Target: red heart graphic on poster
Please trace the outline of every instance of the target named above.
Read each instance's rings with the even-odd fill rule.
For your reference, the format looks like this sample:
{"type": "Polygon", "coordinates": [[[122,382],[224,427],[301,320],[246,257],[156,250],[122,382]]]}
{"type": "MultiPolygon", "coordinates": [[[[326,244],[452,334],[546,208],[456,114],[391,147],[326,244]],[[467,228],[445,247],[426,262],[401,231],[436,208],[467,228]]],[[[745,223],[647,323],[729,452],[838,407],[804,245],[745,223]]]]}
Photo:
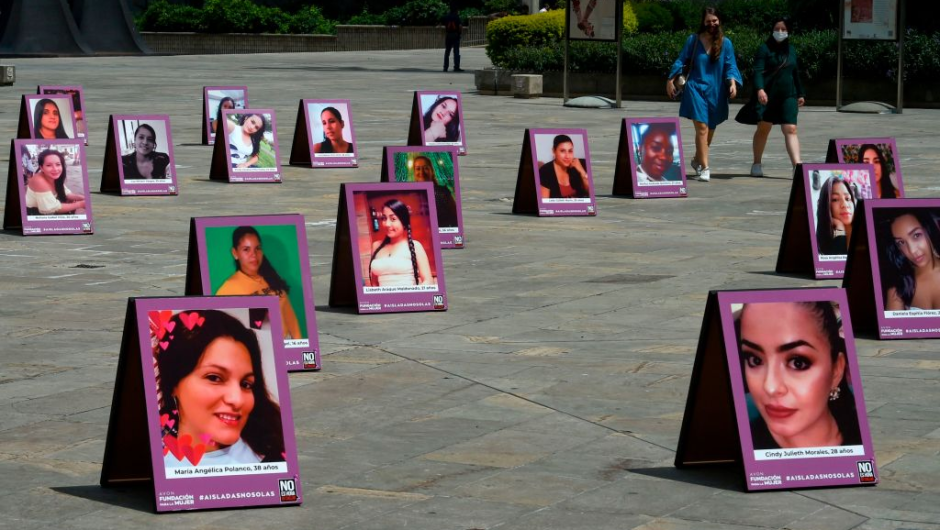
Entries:
{"type": "Polygon", "coordinates": [[[263,321],[258,320],[260,321],[255,321],[255,326],[260,329],[262,325],[263,321]]]}
{"type": "Polygon", "coordinates": [[[168,454],[169,450],[169,448],[165,446],[163,448],[163,455],[164,457],[168,454]]]}
{"type": "Polygon", "coordinates": [[[166,330],[171,333],[172,333],[175,328],[176,324],[176,322],[170,321],[165,326],[166,330]]]}
{"type": "Polygon", "coordinates": [[[188,445],[183,447],[183,451],[185,455],[190,461],[194,466],[198,465],[206,451],[206,446],[203,444],[199,444],[194,447],[188,445]]]}
{"type": "Polygon", "coordinates": [[[170,451],[177,459],[181,461],[184,456],[179,446],[177,438],[169,434],[165,434],[163,438],[164,448],[170,451]]]}
{"type": "Polygon", "coordinates": [[[169,420],[169,414],[162,414],[160,417],[160,423],[161,427],[167,426],[166,425],[169,420]]]}
{"type": "Polygon", "coordinates": [[[177,421],[173,419],[170,419],[166,421],[167,428],[168,426],[171,430],[173,428],[176,422],[177,421]]]}
{"type": "Polygon", "coordinates": [[[168,348],[169,344],[169,342],[167,341],[161,341],[159,344],[162,350],[166,350],[168,348]]]}
{"type": "MultiPolygon", "coordinates": [[[[156,327],[156,334],[159,340],[163,338],[168,330],[168,324],[172,316],[172,311],[166,310],[162,311],[152,311],[148,314],[151,321],[151,325],[156,327]]],[[[172,331],[172,327],[170,327],[168,331],[172,331]]]]}
{"type": "Polygon", "coordinates": [[[180,313],[180,319],[188,330],[193,330],[196,325],[200,326],[205,322],[205,318],[200,316],[198,312],[192,312],[190,313],[180,313]]]}

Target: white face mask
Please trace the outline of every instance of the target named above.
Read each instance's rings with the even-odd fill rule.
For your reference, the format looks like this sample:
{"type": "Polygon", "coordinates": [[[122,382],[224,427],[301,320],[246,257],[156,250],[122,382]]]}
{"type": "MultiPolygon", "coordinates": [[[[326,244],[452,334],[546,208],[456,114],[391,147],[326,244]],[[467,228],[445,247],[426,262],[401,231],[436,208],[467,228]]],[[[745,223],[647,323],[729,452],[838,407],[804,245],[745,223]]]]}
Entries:
{"type": "Polygon", "coordinates": [[[788,38],[788,32],[784,31],[774,31],[772,35],[774,39],[778,42],[782,42],[788,38]]]}

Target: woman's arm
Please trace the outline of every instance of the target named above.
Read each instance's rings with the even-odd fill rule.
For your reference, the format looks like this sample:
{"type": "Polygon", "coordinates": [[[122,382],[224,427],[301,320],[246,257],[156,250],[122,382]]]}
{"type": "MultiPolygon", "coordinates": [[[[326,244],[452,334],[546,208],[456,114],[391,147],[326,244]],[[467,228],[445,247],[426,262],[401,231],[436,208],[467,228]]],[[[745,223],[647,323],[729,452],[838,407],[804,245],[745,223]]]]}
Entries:
{"type": "Polygon", "coordinates": [[[589,182],[588,175],[582,164],[579,158],[575,157],[571,167],[577,172],[583,184],[584,192],[589,192],[590,188],[589,182]]]}
{"type": "Polygon", "coordinates": [[[433,277],[432,276],[429,261],[423,245],[418,241],[413,241],[414,245],[415,255],[418,269],[419,283],[421,285],[427,285],[432,284],[433,277]]]}
{"type": "Polygon", "coordinates": [[[799,71],[799,64],[795,48],[791,44],[790,58],[793,62],[793,79],[798,101],[798,105],[802,107],[805,102],[805,92],[801,81],[801,77],[799,71]]]}
{"type": "Polygon", "coordinates": [[[725,38],[722,48],[723,61],[724,63],[725,78],[731,80],[729,94],[732,99],[736,97],[738,85],[743,85],[743,80],[737,66],[736,61],[733,44],[729,38],[725,38]]]}
{"type": "Polygon", "coordinates": [[[757,100],[760,104],[765,105],[768,103],[768,96],[765,90],[765,83],[764,74],[766,65],[767,53],[769,53],[769,49],[766,44],[762,44],[755,53],[753,82],[756,89],[757,100]]]}
{"type": "Polygon", "coordinates": [[[674,82],[674,78],[683,71],[685,66],[695,59],[691,56],[696,48],[698,36],[694,34],[688,38],[681,51],[679,57],[673,64],[667,77],[666,86],[666,92],[668,97],[675,98],[676,88],[674,82]]]}
{"type": "Polygon", "coordinates": [[[280,303],[284,328],[285,338],[289,337],[292,339],[300,339],[302,338],[298,319],[294,311],[291,303],[286,293],[280,295],[281,304],[280,303]]]}
{"type": "Polygon", "coordinates": [[[248,160],[238,165],[237,167],[242,168],[247,168],[257,164],[257,163],[259,159],[259,155],[255,154],[248,158],[248,160]]]}
{"type": "MultiPolygon", "coordinates": [[[[62,203],[60,208],[58,209],[57,213],[72,213],[79,209],[85,208],[85,202],[82,198],[71,202],[62,203]]],[[[71,201],[71,195],[70,198],[71,201]]]]}
{"type": "Polygon", "coordinates": [[[233,132],[233,131],[237,126],[235,123],[230,120],[222,118],[227,131],[229,133],[233,132]]]}
{"type": "Polygon", "coordinates": [[[905,306],[903,301],[898,295],[896,288],[892,287],[887,290],[887,297],[886,310],[893,311],[902,311],[908,309],[905,306]]]}

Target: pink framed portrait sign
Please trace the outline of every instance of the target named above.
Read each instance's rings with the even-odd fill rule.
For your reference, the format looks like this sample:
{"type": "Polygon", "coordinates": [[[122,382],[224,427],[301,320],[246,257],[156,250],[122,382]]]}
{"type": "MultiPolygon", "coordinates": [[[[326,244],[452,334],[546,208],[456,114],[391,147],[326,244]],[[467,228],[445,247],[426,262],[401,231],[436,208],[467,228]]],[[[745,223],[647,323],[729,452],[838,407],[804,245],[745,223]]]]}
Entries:
{"type": "Polygon", "coordinates": [[[513,213],[534,213],[540,216],[596,216],[596,205],[586,129],[526,129],[513,206],[513,213]]]}
{"type": "MultiPolygon", "coordinates": [[[[33,139],[60,140],[79,138],[72,103],[73,99],[71,95],[65,94],[58,94],[42,95],[23,95],[21,106],[17,137],[23,139],[29,138],[33,139]]],[[[87,143],[82,138],[83,144],[87,143]]]]}
{"type": "Polygon", "coordinates": [[[172,134],[168,115],[112,115],[109,124],[101,186],[101,192],[118,192],[122,195],[178,195],[177,178],[174,157],[172,134]]]}
{"type": "Polygon", "coordinates": [[[246,110],[222,110],[221,134],[214,148],[210,176],[211,180],[224,180],[234,183],[281,183],[280,153],[277,137],[275,113],[273,109],[248,109],[246,110]]]}
{"type": "Polygon", "coordinates": [[[679,122],[677,118],[625,118],[622,125],[613,192],[614,195],[626,195],[636,198],[687,197],[687,183],[684,168],[679,122]]]}
{"type": "Polygon", "coordinates": [[[675,460],[678,467],[733,461],[742,463],[747,491],[875,484],[878,478],[846,296],[842,288],[710,292],[675,460]]]}
{"type": "Polygon", "coordinates": [[[82,139],[87,147],[88,143],[88,136],[87,125],[84,118],[84,112],[85,106],[82,86],[41,85],[37,87],[37,94],[44,95],[66,95],[72,98],[71,102],[76,130],[76,134],[75,138],[82,139]]]}
{"type": "Polygon", "coordinates": [[[282,346],[280,315],[275,297],[183,297],[175,298],[133,298],[129,300],[100,483],[104,486],[146,481],[153,484],[156,512],[204,509],[301,504],[302,496],[287,372],[276,363],[282,346]]]}
{"type": "Polygon", "coordinates": [[[290,165],[305,165],[313,167],[358,167],[358,156],[356,146],[356,139],[350,100],[318,99],[302,99],[300,104],[290,160],[290,165]]]}
{"type": "Polygon", "coordinates": [[[872,185],[872,198],[904,198],[904,192],[900,161],[895,138],[851,138],[847,139],[830,139],[826,162],[831,163],[871,164],[873,168],[872,185]]]}
{"type": "Polygon", "coordinates": [[[303,216],[295,214],[226,217],[198,217],[191,220],[190,253],[187,263],[186,294],[227,296],[236,295],[264,295],[277,297],[280,310],[283,330],[284,356],[278,360],[288,371],[319,370],[321,364],[307,240],[303,216]]]}
{"type": "Polygon", "coordinates": [[[437,217],[432,185],[428,182],[397,183],[341,184],[330,293],[330,306],[354,305],[359,313],[377,313],[446,310],[447,302],[443,264],[437,234],[437,217]]]}
{"type": "Polygon", "coordinates": [[[453,147],[385,147],[382,176],[382,182],[432,182],[437,213],[438,236],[442,248],[464,248],[464,237],[458,169],[457,149],[453,147]]]}
{"type": "Polygon", "coordinates": [[[873,193],[872,168],[871,164],[801,164],[796,167],[776,268],[776,272],[809,274],[818,279],[838,279],[843,277],[850,243],[857,228],[855,219],[862,200],[871,199],[873,193]]]}
{"type": "Polygon", "coordinates": [[[408,145],[433,146],[452,146],[457,148],[458,155],[467,155],[467,147],[466,134],[463,115],[463,106],[460,92],[452,91],[416,91],[414,98],[408,145]]]}
{"type": "Polygon", "coordinates": [[[222,122],[222,112],[228,110],[247,109],[249,106],[247,86],[203,86],[202,135],[203,144],[214,145],[218,127],[222,122]]]}
{"type": "Polygon", "coordinates": [[[94,229],[84,144],[82,140],[21,140],[12,140],[4,216],[4,229],[20,230],[27,235],[90,234],[94,229]]]}
{"type": "Polygon", "coordinates": [[[933,281],[934,272],[940,267],[940,199],[884,199],[865,201],[864,207],[859,213],[860,232],[850,255],[843,284],[849,294],[856,329],[877,333],[879,339],[939,338],[940,331],[940,285],[933,281]]]}

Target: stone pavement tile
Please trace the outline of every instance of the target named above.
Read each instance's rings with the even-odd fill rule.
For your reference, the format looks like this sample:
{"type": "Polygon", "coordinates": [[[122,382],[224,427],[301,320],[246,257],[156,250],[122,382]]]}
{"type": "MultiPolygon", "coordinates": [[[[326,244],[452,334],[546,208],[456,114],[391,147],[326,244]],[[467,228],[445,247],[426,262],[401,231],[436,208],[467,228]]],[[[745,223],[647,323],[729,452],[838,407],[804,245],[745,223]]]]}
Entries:
{"type": "MultiPolygon", "coordinates": [[[[884,466],[879,465],[879,471],[882,481],[897,489],[910,489],[914,491],[940,491],[940,459],[936,450],[929,454],[907,454],[884,466]]],[[[940,506],[936,512],[940,515],[940,506]]]]}
{"type": "MultiPolygon", "coordinates": [[[[4,513],[0,521],[0,528],[44,527],[49,528],[72,528],[72,521],[83,516],[100,510],[102,506],[95,502],[90,502],[85,498],[53,490],[51,484],[43,486],[29,486],[24,484],[19,487],[12,487],[4,490],[5,494],[0,495],[0,512],[4,513]]],[[[101,489],[95,484],[95,488],[101,489]]]]}
{"type": "Polygon", "coordinates": [[[24,456],[45,454],[92,439],[99,439],[103,438],[104,433],[99,426],[82,423],[50,420],[23,426],[18,428],[0,432],[0,453],[13,455],[24,456]]]}
{"type": "Polygon", "coordinates": [[[725,523],[716,523],[711,521],[687,520],[669,516],[671,517],[659,517],[638,526],[633,527],[633,530],[752,530],[756,528],[772,528],[753,524],[748,524],[740,525],[725,523]]]}
{"type": "Polygon", "coordinates": [[[537,463],[532,465],[504,471],[463,486],[456,488],[455,493],[457,495],[535,507],[546,507],[574,497],[583,492],[593,490],[603,485],[605,481],[594,479],[588,479],[529,470],[529,467],[538,468],[537,463]]]}
{"type": "Polygon", "coordinates": [[[409,505],[395,511],[348,527],[358,530],[391,530],[396,529],[419,530],[480,530],[501,527],[500,523],[514,518],[527,511],[527,508],[505,502],[455,497],[435,497],[425,501],[409,505]]]}
{"type": "Polygon", "coordinates": [[[710,499],[718,494],[714,488],[695,484],[680,483],[672,480],[665,480],[634,472],[612,483],[607,484],[560,503],[557,507],[565,510],[615,514],[645,515],[655,517],[659,517],[671,514],[687,506],[700,502],[707,503],[710,499]]]}
{"type": "Polygon", "coordinates": [[[595,530],[620,530],[636,528],[650,521],[650,516],[619,514],[614,516],[604,513],[596,513],[588,511],[572,511],[551,506],[530,512],[506,522],[498,526],[498,530],[569,530],[579,528],[595,530]]]}
{"type": "Polygon", "coordinates": [[[915,522],[907,520],[887,520],[879,518],[874,518],[856,527],[852,530],[936,530],[940,529],[940,524],[933,522],[915,522]]]}
{"type": "Polygon", "coordinates": [[[706,500],[700,500],[671,513],[670,516],[682,519],[707,521],[728,524],[751,525],[774,528],[782,528],[810,513],[816,512],[825,506],[819,502],[792,492],[768,492],[764,494],[757,494],[742,492],[721,491],[706,500]]]}
{"type": "Polygon", "coordinates": [[[523,431],[512,428],[489,434],[424,455],[423,458],[434,461],[450,462],[504,468],[511,468],[530,463],[557,452],[565,451],[586,441],[600,437],[596,432],[580,433],[541,433],[533,437],[531,431],[523,431]]]}
{"type": "Polygon", "coordinates": [[[518,425],[540,415],[552,414],[554,410],[508,394],[498,393],[479,400],[453,407],[433,413],[433,417],[448,418],[456,418],[476,420],[497,420],[512,425],[518,425]]]}
{"type": "Polygon", "coordinates": [[[785,526],[789,530],[851,530],[868,521],[867,517],[836,507],[827,505],[823,505],[820,509],[807,514],[801,518],[790,522],[785,526]]]}
{"type": "Polygon", "coordinates": [[[67,416],[110,406],[113,395],[113,382],[105,386],[97,386],[57,393],[51,396],[38,397],[17,403],[14,408],[19,412],[29,414],[38,414],[58,416],[67,416]]]}
{"type": "Polygon", "coordinates": [[[419,458],[374,468],[356,475],[348,475],[331,482],[341,486],[400,492],[408,492],[436,496],[442,495],[453,496],[455,488],[484,479],[503,471],[498,468],[484,466],[432,461],[426,459],[419,458]]]}

